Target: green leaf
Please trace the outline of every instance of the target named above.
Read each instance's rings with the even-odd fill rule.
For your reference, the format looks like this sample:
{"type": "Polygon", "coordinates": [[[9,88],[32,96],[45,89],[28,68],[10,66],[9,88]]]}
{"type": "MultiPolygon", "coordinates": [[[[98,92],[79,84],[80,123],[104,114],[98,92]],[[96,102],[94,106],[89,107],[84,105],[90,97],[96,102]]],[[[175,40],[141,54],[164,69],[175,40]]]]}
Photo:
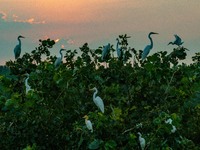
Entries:
{"type": "Polygon", "coordinates": [[[88,148],[94,150],[94,149],[98,149],[100,145],[101,141],[97,139],[93,139],[95,140],[93,141],[89,144],[88,148]]]}
{"type": "Polygon", "coordinates": [[[112,150],[116,149],[117,145],[117,144],[114,140],[110,140],[106,142],[105,146],[104,146],[106,150],[112,150]]]}

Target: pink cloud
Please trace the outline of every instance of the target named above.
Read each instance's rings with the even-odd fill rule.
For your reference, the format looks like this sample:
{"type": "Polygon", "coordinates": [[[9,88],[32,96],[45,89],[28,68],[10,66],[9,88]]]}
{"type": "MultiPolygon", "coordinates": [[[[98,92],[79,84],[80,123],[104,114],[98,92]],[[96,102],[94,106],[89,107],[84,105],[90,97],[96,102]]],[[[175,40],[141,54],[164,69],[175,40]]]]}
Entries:
{"type": "Polygon", "coordinates": [[[67,42],[68,44],[73,45],[75,44],[75,41],[71,39],[68,39],[67,42]]]}
{"type": "Polygon", "coordinates": [[[0,12],[1,19],[6,20],[7,20],[7,14],[5,12],[1,11],[0,12]]]}

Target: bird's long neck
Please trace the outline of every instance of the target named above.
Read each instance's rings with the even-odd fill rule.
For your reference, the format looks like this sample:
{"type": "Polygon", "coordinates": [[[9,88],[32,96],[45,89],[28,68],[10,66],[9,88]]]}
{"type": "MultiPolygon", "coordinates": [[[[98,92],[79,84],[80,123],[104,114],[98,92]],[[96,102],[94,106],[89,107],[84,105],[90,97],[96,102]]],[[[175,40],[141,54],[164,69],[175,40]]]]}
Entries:
{"type": "Polygon", "coordinates": [[[96,93],[97,95],[98,91],[96,88],[95,91],[93,95],[93,99],[97,98],[96,97],[96,93]]]}
{"type": "Polygon", "coordinates": [[[21,41],[19,37],[18,38],[19,44],[21,47],[21,41]]]}
{"type": "Polygon", "coordinates": [[[153,41],[151,37],[151,34],[149,34],[148,37],[150,40],[150,47],[153,48],[153,41]]]}
{"type": "Polygon", "coordinates": [[[28,83],[29,76],[28,76],[25,81],[25,86],[28,87],[29,86],[28,83]]]}
{"type": "Polygon", "coordinates": [[[118,51],[119,45],[119,40],[117,40],[116,50],[117,49],[118,51]]]}
{"type": "Polygon", "coordinates": [[[63,56],[62,51],[60,49],[60,54],[62,60],[63,56]]]}
{"type": "Polygon", "coordinates": [[[85,118],[85,122],[86,124],[88,120],[88,116],[86,116],[85,118]]]}

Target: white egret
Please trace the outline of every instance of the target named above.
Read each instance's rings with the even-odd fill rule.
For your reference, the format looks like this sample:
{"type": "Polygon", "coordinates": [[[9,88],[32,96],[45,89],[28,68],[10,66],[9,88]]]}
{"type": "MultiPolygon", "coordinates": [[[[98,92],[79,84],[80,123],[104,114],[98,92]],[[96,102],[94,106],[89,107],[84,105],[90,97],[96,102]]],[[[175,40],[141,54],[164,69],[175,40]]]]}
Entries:
{"type": "Polygon", "coordinates": [[[183,44],[184,43],[180,37],[179,36],[175,34],[174,37],[175,35],[175,41],[173,42],[169,42],[168,46],[170,44],[179,46],[183,44]]]}
{"type": "Polygon", "coordinates": [[[54,65],[56,68],[61,64],[63,57],[62,51],[66,50],[64,49],[60,49],[59,54],[60,52],[60,57],[57,57],[56,62],[55,60],[54,65]]]}
{"type": "Polygon", "coordinates": [[[157,34],[159,33],[151,32],[150,32],[148,36],[148,37],[150,40],[150,45],[147,45],[144,49],[142,55],[142,60],[144,60],[146,58],[150,51],[153,47],[153,41],[151,37],[152,34],[157,34]]]}
{"type": "Polygon", "coordinates": [[[146,141],[145,140],[142,136],[143,135],[139,132],[138,131],[140,145],[141,149],[144,150],[146,145],[146,141]]]}
{"type": "Polygon", "coordinates": [[[17,38],[19,42],[19,44],[15,46],[14,51],[15,59],[19,58],[21,53],[21,42],[20,38],[26,38],[24,37],[20,35],[21,36],[17,36],[19,37],[17,38]]]}
{"type": "Polygon", "coordinates": [[[107,44],[109,45],[104,46],[102,53],[102,60],[103,62],[106,56],[107,56],[110,51],[110,43],[107,44]]]}
{"type": "Polygon", "coordinates": [[[119,47],[119,39],[117,37],[116,41],[117,39],[117,43],[116,47],[118,59],[122,59],[122,54],[123,56],[122,51],[122,47],[119,47]]]}
{"type": "Polygon", "coordinates": [[[170,118],[166,120],[165,123],[168,124],[172,125],[171,133],[174,133],[176,131],[176,127],[172,124],[172,119],[170,118]]]}
{"type": "Polygon", "coordinates": [[[29,75],[27,72],[26,76],[27,74],[27,78],[25,80],[26,93],[27,95],[29,91],[32,90],[31,87],[31,85],[30,87],[28,83],[29,75]]]}
{"type": "Polygon", "coordinates": [[[92,132],[93,132],[93,129],[92,124],[90,120],[87,119],[90,118],[86,115],[82,118],[85,118],[85,123],[87,128],[92,132]]]}
{"type": "Polygon", "coordinates": [[[98,96],[95,95],[99,92],[98,91],[96,87],[95,87],[90,90],[94,91],[93,96],[93,100],[96,105],[101,111],[103,114],[104,112],[104,104],[102,99],[98,96]]]}

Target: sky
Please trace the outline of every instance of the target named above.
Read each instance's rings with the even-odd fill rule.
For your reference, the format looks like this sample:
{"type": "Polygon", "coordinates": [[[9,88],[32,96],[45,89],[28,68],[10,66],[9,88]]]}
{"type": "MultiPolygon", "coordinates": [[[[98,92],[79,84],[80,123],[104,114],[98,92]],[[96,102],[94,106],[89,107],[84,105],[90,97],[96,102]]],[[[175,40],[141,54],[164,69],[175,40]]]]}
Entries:
{"type": "Polygon", "coordinates": [[[174,34],[178,34],[184,42],[183,46],[190,50],[187,57],[187,62],[191,62],[191,57],[200,51],[200,9],[200,4],[199,0],[55,0],[0,0],[0,65],[4,65],[6,61],[14,60],[14,54],[13,49],[18,44],[17,37],[21,34],[27,38],[22,39],[22,55],[26,52],[30,52],[39,46],[39,39],[43,40],[49,38],[53,40],[59,39],[55,46],[50,50],[52,55],[57,55],[60,48],[64,46],[66,49],[77,50],[85,43],[87,42],[90,48],[94,49],[107,44],[107,43],[111,43],[115,49],[117,35],[126,34],[132,37],[128,41],[130,47],[133,47],[137,50],[143,50],[146,45],[149,44],[148,33],[152,31],[160,33],[157,35],[153,35],[154,46],[149,55],[150,55],[158,51],[167,51],[171,52],[176,46],[172,45],[167,45],[170,41],[174,41],[174,34]]]}

